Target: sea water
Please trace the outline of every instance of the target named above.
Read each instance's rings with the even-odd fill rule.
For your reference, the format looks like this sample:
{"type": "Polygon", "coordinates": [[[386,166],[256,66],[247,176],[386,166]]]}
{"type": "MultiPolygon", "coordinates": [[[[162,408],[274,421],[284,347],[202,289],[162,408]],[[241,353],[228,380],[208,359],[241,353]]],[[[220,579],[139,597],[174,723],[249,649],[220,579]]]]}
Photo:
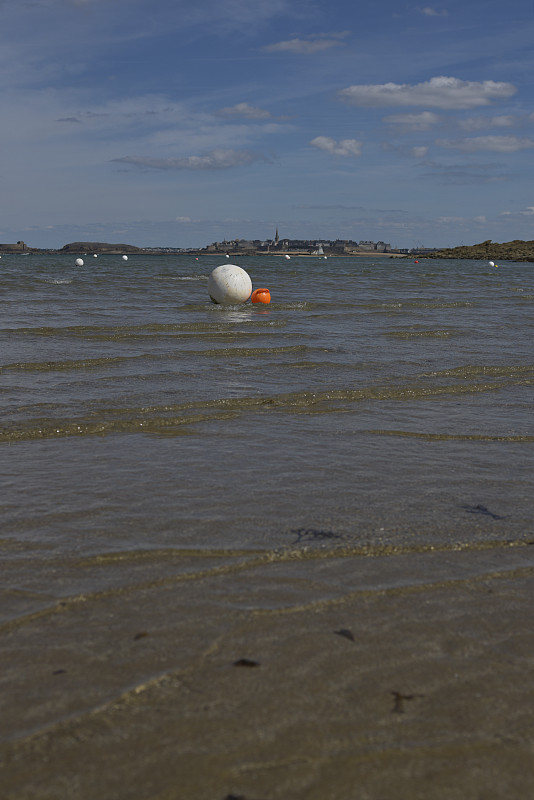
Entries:
{"type": "Polygon", "coordinates": [[[81,268],[67,255],[4,255],[0,261],[1,532],[0,617],[0,770],[6,797],[109,798],[187,797],[328,798],[396,796],[442,798],[448,787],[517,796],[532,795],[529,697],[532,645],[532,503],[534,372],[532,264],[384,258],[233,258],[250,273],[254,287],[270,288],[272,304],[217,306],[208,299],[208,276],[221,260],[210,256],[87,256],[81,268]]]}
{"type": "Polygon", "coordinates": [[[280,552],[288,548],[441,547],[524,540],[532,536],[532,478],[534,438],[534,293],[532,264],[507,262],[494,267],[483,261],[397,259],[380,256],[327,258],[262,256],[231,259],[250,273],[254,288],[269,287],[272,304],[213,305],[206,290],[209,273],[225,259],[182,255],[85,256],[82,268],[71,255],[3,255],[0,265],[1,516],[5,590],[4,618],[11,619],[64,594],[97,590],[103,579],[98,571],[81,575],[69,567],[81,559],[158,552],[152,576],[165,569],[165,552],[280,552]],[[43,581],[50,594],[42,599],[43,581]]]}

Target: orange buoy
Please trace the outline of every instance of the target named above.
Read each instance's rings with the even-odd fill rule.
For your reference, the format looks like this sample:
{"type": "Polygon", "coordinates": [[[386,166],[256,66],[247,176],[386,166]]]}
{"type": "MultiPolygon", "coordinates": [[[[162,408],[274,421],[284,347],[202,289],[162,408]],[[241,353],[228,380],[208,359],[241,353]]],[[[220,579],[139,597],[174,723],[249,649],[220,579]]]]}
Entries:
{"type": "Polygon", "coordinates": [[[264,288],[259,288],[254,291],[251,296],[251,303],[262,303],[266,304],[270,303],[271,299],[270,293],[268,289],[264,288]]]}

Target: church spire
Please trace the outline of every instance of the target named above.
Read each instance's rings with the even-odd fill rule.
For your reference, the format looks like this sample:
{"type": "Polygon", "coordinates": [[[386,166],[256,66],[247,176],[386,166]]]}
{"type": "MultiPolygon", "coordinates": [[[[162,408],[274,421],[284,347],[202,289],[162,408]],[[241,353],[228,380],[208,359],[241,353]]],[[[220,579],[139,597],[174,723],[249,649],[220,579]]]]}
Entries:
{"type": "Polygon", "coordinates": [[[275,240],[274,240],[276,245],[278,245],[279,241],[279,239],[278,228],[276,228],[275,236],[275,240]]]}

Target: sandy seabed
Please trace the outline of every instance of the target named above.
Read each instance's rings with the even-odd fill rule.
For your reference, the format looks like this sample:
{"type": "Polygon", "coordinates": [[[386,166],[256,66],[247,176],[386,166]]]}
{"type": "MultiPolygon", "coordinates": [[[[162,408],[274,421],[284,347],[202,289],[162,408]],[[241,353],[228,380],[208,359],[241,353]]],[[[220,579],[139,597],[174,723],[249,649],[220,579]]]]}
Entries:
{"type": "Polygon", "coordinates": [[[0,627],[2,654],[1,797],[5,800],[353,800],[496,800],[534,797],[534,702],[533,549],[525,543],[493,543],[481,549],[362,553],[316,549],[274,554],[250,553],[140,553],[130,558],[87,559],[77,565],[78,580],[101,575],[101,589],[38,604],[13,591],[5,600],[21,608],[0,627]]]}

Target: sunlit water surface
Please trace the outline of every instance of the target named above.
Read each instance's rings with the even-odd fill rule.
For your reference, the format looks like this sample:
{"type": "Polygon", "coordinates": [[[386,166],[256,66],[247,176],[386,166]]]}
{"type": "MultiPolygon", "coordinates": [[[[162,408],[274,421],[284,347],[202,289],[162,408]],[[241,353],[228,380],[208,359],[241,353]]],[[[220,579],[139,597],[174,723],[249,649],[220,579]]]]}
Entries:
{"type": "MultiPolygon", "coordinates": [[[[72,256],[4,255],[0,262],[2,427],[0,433],[2,493],[2,542],[5,560],[32,572],[40,562],[68,564],[71,558],[176,550],[277,552],[283,548],[382,547],[419,548],[513,540],[531,537],[532,508],[534,337],[534,290],[531,264],[507,263],[493,269],[487,262],[370,258],[233,258],[250,273],[254,287],[267,286],[272,294],[271,305],[218,306],[209,301],[206,280],[220,259],[179,256],[88,256],[79,268],[72,256]]],[[[62,571],[66,591],[75,591],[77,578],[62,571]]]]}

